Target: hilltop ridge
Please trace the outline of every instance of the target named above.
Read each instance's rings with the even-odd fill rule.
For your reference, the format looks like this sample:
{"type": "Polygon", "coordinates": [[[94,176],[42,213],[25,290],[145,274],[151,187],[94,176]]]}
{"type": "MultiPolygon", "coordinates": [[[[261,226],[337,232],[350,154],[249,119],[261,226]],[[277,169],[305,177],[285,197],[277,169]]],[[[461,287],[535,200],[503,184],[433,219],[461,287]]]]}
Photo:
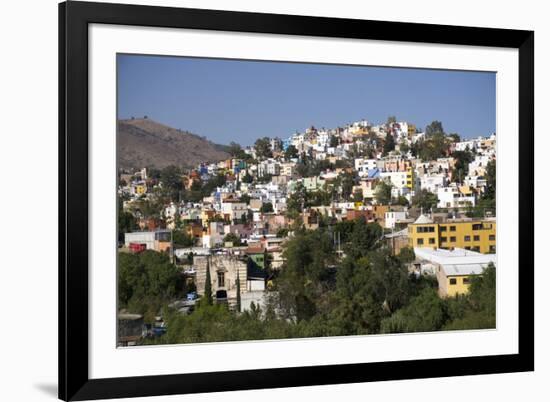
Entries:
{"type": "Polygon", "coordinates": [[[168,126],[148,118],[117,120],[117,148],[119,168],[138,168],[146,166],[161,168],[171,165],[175,165],[189,167],[194,166],[201,162],[212,162],[228,158],[229,154],[225,152],[226,146],[214,143],[205,138],[195,134],[168,126]]]}

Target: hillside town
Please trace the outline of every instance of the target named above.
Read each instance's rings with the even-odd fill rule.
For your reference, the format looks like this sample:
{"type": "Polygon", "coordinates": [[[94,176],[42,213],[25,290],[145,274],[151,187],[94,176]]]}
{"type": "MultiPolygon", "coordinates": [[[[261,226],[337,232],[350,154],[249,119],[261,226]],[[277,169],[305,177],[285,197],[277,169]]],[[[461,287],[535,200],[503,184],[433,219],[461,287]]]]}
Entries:
{"type": "Polygon", "coordinates": [[[118,177],[119,318],[119,346],[153,343],[170,343],[464,329],[494,326],[494,306],[477,301],[479,294],[490,291],[496,263],[496,133],[465,139],[458,134],[445,132],[442,122],[434,121],[423,129],[390,116],[384,123],[374,124],[365,119],[334,128],[311,127],[282,138],[259,137],[252,146],[243,147],[233,141],[226,150],[230,157],[193,166],[170,166],[160,169],[150,166],[121,170],[118,177]],[[199,322],[206,327],[213,314],[225,329],[220,333],[209,327],[209,335],[199,331],[199,322]],[[429,304],[429,313],[421,310],[429,304]]]}

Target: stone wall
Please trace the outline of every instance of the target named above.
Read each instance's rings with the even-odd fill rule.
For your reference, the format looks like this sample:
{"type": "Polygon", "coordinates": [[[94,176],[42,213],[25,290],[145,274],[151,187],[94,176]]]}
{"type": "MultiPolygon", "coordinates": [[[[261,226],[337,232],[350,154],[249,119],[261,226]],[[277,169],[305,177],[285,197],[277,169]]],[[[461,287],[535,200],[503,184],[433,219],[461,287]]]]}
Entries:
{"type": "Polygon", "coordinates": [[[196,269],[196,282],[197,292],[202,295],[204,294],[206,276],[207,258],[210,262],[210,273],[213,296],[215,297],[216,291],[223,290],[227,291],[228,300],[233,303],[236,299],[236,280],[238,274],[240,281],[241,294],[246,292],[247,282],[247,266],[246,262],[239,259],[237,257],[224,255],[214,255],[209,257],[203,256],[198,256],[194,257],[194,265],[196,269]],[[218,273],[224,273],[224,282],[222,287],[218,282],[218,273]]]}

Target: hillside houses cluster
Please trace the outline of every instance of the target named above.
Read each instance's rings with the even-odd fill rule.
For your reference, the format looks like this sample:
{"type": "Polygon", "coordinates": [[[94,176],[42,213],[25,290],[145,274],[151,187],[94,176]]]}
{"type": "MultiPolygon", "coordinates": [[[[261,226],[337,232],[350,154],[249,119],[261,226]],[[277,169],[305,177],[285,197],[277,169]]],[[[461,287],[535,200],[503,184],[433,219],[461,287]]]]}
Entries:
{"type": "MultiPolygon", "coordinates": [[[[409,247],[415,249],[446,250],[444,257],[452,260],[453,253],[463,253],[470,264],[479,255],[496,252],[496,226],[494,210],[483,211],[483,216],[472,216],[471,212],[488,190],[487,167],[496,157],[495,134],[474,139],[458,140],[446,137],[445,151],[432,160],[421,159],[413,150],[430,140],[430,136],[411,123],[394,121],[376,125],[362,119],[346,126],[330,129],[312,127],[283,139],[269,137],[262,146],[249,146],[226,160],[202,163],[181,174],[181,191],[163,204],[154,216],[145,214],[136,207],[140,201],[154,197],[166,184],[148,177],[148,169],[121,174],[119,193],[124,198],[123,209],[132,212],[139,221],[139,229],[125,234],[122,246],[129,250],[140,250],[134,244],[145,244],[145,248],[169,253],[197,283],[197,293],[203,292],[205,272],[211,270],[213,289],[217,297],[231,301],[236,298],[236,278],[240,278],[241,291],[249,300],[261,304],[273,272],[284,268],[284,243],[298,226],[313,230],[322,225],[361,218],[381,225],[385,230],[385,241],[394,248],[409,247]],[[221,183],[199,199],[189,199],[184,193],[222,176],[221,183]],[[184,230],[194,244],[184,246],[175,245],[171,233],[176,230],[184,230]],[[470,153],[469,162],[457,173],[456,151],[470,153]],[[436,204],[424,209],[418,197],[436,196],[436,204]]],[[[418,259],[410,270],[421,272],[430,259],[444,258],[439,255],[420,253],[418,259]]],[[[445,294],[456,294],[442,284],[445,294]]],[[[471,270],[474,275],[480,272],[479,267],[471,270]]],[[[335,248],[340,247],[335,234],[335,248]]]]}

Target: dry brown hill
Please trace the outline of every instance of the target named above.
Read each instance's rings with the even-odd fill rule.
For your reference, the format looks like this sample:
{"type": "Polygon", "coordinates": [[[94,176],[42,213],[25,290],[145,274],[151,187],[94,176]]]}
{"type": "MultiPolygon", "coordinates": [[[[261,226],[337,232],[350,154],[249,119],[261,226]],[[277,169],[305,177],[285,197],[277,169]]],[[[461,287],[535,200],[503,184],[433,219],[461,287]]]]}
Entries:
{"type": "Polygon", "coordinates": [[[152,167],[161,168],[171,165],[187,167],[192,167],[201,162],[213,162],[225,159],[229,157],[223,145],[216,144],[200,136],[164,125],[148,118],[141,119],[119,120],[117,130],[117,147],[119,168],[131,168],[152,167]]]}

